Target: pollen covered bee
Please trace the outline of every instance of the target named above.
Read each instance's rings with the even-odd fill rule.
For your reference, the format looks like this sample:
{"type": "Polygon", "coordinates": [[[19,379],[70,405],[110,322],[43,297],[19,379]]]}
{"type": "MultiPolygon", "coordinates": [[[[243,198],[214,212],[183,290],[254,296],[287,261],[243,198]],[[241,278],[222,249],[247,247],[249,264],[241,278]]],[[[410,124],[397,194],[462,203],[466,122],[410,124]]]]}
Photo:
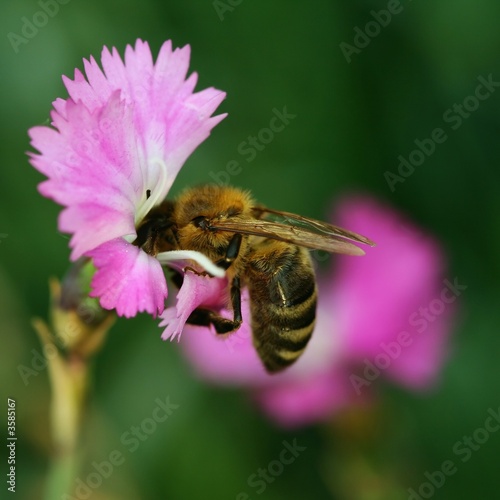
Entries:
{"type": "Polygon", "coordinates": [[[236,188],[206,185],[189,189],[173,201],[167,200],[150,212],[138,229],[135,244],[151,255],[170,250],[195,250],[204,254],[220,267],[226,269],[229,286],[228,290],[233,311],[233,319],[224,318],[212,310],[199,308],[191,314],[188,323],[207,326],[212,325],[217,333],[222,334],[238,330],[243,320],[241,310],[241,288],[247,287],[249,292],[253,344],[266,370],[271,373],[279,372],[296,361],[303,352],[312,335],[316,318],[317,287],[309,249],[354,255],[363,255],[364,251],[350,242],[374,245],[369,239],[327,223],[285,212],[273,210],[257,205],[248,192],[236,188]]]}

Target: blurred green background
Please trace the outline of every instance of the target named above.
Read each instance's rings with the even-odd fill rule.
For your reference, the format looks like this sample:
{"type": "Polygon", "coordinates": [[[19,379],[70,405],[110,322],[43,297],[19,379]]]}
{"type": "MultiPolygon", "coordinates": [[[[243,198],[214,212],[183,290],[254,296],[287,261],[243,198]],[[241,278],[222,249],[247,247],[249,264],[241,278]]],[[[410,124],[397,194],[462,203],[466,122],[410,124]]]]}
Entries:
{"type": "MultiPolygon", "coordinates": [[[[1,408],[6,413],[6,396],[17,399],[18,448],[17,485],[19,498],[41,499],[50,453],[48,405],[49,387],[45,369],[24,384],[18,372],[19,363],[30,367],[34,349],[41,349],[29,319],[48,314],[48,276],[62,276],[68,265],[67,239],[57,231],[58,206],[38,195],[35,187],[42,178],[27,162],[27,128],[47,121],[52,100],[66,94],[60,75],[70,75],[90,55],[99,56],[103,45],[116,46],[122,55],[125,45],[141,38],[149,41],[155,56],[164,39],[172,39],[174,46],[192,45],[191,70],[200,73],[198,89],[213,85],[228,92],[219,110],[230,114],[188,161],[174,185],[174,193],[188,185],[211,181],[232,160],[238,160],[243,170],[230,178],[231,184],[251,189],[258,200],[275,207],[323,219],[335,196],[352,191],[369,192],[402,211],[439,239],[449,255],[449,275],[466,284],[450,357],[439,388],[424,397],[386,386],[382,392],[383,409],[375,427],[382,437],[375,447],[381,475],[373,480],[373,494],[361,497],[335,486],[335,477],[349,468],[349,454],[339,445],[332,427],[316,426],[288,432],[271,424],[240,391],[211,388],[196,379],[181,356],[178,344],[162,343],[156,323],[147,317],[118,321],[95,361],[90,420],[86,430],[86,463],[105,460],[115,448],[124,452],[125,462],[90,498],[150,499],[243,498],[305,498],[374,499],[383,482],[397,477],[403,492],[386,498],[407,498],[406,488],[417,486],[453,455],[452,445],[484,424],[489,408],[499,409],[500,345],[498,314],[500,186],[500,89],[494,92],[454,130],[443,119],[444,112],[474,93],[479,75],[500,82],[500,5],[496,0],[423,2],[402,1],[399,13],[347,61],[339,44],[354,44],[355,33],[373,19],[372,10],[387,9],[388,2],[364,1],[271,2],[243,0],[164,2],[159,0],[67,1],[27,42],[16,46],[12,33],[22,36],[24,17],[32,21],[42,4],[29,0],[3,1],[0,10],[1,57],[0,246],[1,408]],[[398,155],[406,156],[438,126],[446,130],[449,138],[392,192],[384,176],[386,170],[397,174],[398,155]],[[122,434],[151,414],[157,398],[167,398],[181,407],[131,454],[119,443],[122,434]],[[247,484],[248,477],[277,458],[285,441],[294,440],[308,449],[261,493],[247,484]],[[250,163],[237,147],[268,124],[274,108],[297,115],[250,163]]],[[[498,498],[500,437],[497,431],[434,494],[434,499],[498,498]]],[[[6,456],[2,451],[0,471],[5,472],[6,456]]],[[[6,435],[5,418],[1,415],[2,435],[6,435]]]]}

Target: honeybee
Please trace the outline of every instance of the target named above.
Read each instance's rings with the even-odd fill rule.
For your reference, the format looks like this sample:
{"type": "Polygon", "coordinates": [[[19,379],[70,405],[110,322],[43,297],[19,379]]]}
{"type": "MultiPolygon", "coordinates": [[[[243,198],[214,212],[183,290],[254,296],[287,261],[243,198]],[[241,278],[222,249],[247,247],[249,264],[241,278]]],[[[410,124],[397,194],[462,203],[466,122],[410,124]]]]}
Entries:
{"type": "Polygon", "coordinates": [[[374,245],[368,238],[326,223],[286,212],[273,210],[256,204],[248,192],[232,187],[207,185],[186,190],[175,201],[167,200],[151,211],[138,228],[135,244],[152,256],[167,250],[193,250],[201,252],[226,271],[233,319],[224,318],[212,310],[199,308],[191,314],[188,323],[213,327],[217,333],[224,334],[238,330],[243,320],[241,310],[241,287],[247,287],[249,292],[253,344],[266,370],[270,373],[279,372],[294,363],[304,351],[313,331],[316,317],[317,287],[309,249],[354,255],[364,255],[363,250],[350,242],[374,245]]]}

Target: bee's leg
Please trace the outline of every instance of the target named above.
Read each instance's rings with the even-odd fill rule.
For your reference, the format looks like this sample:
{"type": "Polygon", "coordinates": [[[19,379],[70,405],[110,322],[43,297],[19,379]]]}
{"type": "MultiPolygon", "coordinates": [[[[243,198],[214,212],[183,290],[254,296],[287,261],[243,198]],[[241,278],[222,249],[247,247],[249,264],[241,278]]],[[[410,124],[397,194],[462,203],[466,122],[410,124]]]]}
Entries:
{"type": "Polygon", "coordinates": [[[225,334],[236,330],[240,327],[242,322],[241,305],[241,300],[240,281],[239,277],[235,277],[233,280],[230,293],[233,310],[233,320],[228,319],[221,316],[212,310],[201,308],[194,310],[189,317],[186,323],[201,326],[208,326],[213,325],[218,334],[225,334]]]}
{"type": "Polygon", "coordinates": [[[238,324],[238,328],[242,321],[241,306],[241,299],[240,278],[237,276],[233,279],[230,293],[231,297],[231,301],[233,309],[233,322],[238,324]]]}
{"type": "Polygon", "coordinates": [[[201,326],[207,326],[213,325],[218,334],[225,334],[234,331],[239,328],[241,321],[237,322],[227,319],[208,309],[198,308],[192,312],[186,323],[201,326]]]}
{"type": "MultiPolygon", "coordinates": [[[[240,326],[242,321],[241,306],[241,300],[240,279],[237,275],[232,281],[230,293],[233,310],[233,315],[232,328],[228,331],[237,330],[240,326]]],[[[227,248],[225,257],[216,262],[216,265],[227,270],[238,256],[242,240],[242,234],[236,233],[232,238],[227,248]]],[[[212,321],[216,329],[217,333],[227,333],[227,331],[219,331],[215,323],[212,321]]],[[[225,325],[229,325],[226,322],[230,320],[225,320],[225,325]]]]}
{"type": "Polygon", "coordinates": [[[242,239],[242,235],[238,233],[235,233],[230,242],[226,250],[226,254],[224,258],[219,260],[215,264],[219,267],[224,269],[228,269],[233,262],[237,257],[239,253],[240,248],[242,239]]]}

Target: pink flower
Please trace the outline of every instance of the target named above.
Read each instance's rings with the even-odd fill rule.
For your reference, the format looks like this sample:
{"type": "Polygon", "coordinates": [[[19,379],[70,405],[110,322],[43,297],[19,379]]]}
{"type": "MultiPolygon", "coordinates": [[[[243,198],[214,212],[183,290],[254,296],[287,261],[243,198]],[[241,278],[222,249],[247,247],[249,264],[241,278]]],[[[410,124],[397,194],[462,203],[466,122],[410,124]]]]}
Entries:
{"type": "Polygon", "coordinates": [[[116,308],[117,314],[129,317],[142,310],[154,315],[163,311],[167,288],[161,263],[177,258],[184,259],[197,257],[164,252],[155,258],[132,244],[136,237],[136,229],[149,211],[164,200],[178,172],[188,157],[208,136],[211,130],[226,115],[211,116],[226,94],[211,87],[195,94],[196,72],[186,79],[190,54],[189,46],[173,50],[170,41],[164,43],[154,64],[148,43],[137,39],[135,47],[127,46],[123,63],[116,49],[103,49],[101,59],[103,71],[92,57],[84,62],[86,77],[77,69],[73,80],[62,77],[70,98],[56,100],[51,115],[53,127],[39,126],[30,129],[31,143],[41,154],[30,153],[30,160],[33,166],[49,178],[39,185],[40,193],[65,207],[59,216],[59,230],[71,234],[71,261],[83,256],[91,257],[97,270],[92,283],[92,296],[99,297],[102,306],[107,309],[116,308]]]}
{"type": "Polygon", "coordinates": [[[160,327],[166,327],[162,335],[162,340],[169,340],[180,339],[181,334],[190,315],[194,310],[201,306],[220,311],[220,304],[226,301],[227,288],[228,284],[226,279],[220,279],[199,275],[193,272],[185,271],[183,283],[177,296],[177,302],[176,306],[167,308],[161,316],[160,327]]]}
{"type": "Polygon", "coordinates": [[[342,407],[367,402],[377,378],[384,377],[411,389],[423,389],[432,385],[436,380],[444,360],[454,304],[446,303],[434,307],[435,316],[426,320],[424,310],[434,301],[440,301],[446,284],[443,280],[443,254],[438,244],[396,213],[368,198],[352,198],[341,203],[334,223],[367,236],[378,244],[375,248],[366,248],[366,255],[362,257],[336,256],[336,268],[318,272],[318,306],[315,332],[304,354],[292,367],[277,375],[267,376],[251,344],[248,303],[243,303],[244,324],[239,331],[223,339],[192,326],[186,326],[184,352],[200,376],[214,383],[247,387],[263,410],[280,424],[287,426],[302,425],[325,419],[342,407]]]}

